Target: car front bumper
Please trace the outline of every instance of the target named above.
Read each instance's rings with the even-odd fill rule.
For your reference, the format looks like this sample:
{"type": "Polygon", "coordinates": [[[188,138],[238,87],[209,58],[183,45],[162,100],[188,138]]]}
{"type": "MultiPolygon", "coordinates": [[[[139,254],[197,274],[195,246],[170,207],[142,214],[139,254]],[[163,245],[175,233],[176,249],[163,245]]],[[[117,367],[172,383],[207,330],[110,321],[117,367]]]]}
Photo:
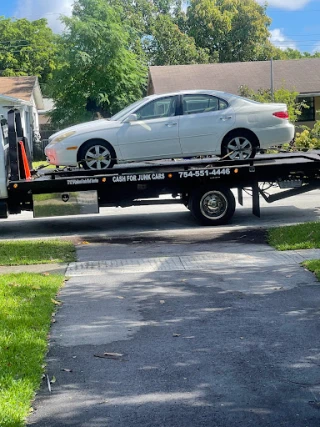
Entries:
{"type": "Polygon", "coordinates": [[[77,166],[77,150],[67,150],[66,148],[62,147],[58,147],[57,148],[55,144],[50,145],[50,143],[45,149],[45,154],[49,163],[54,165],[61,166],[77,166]]]}

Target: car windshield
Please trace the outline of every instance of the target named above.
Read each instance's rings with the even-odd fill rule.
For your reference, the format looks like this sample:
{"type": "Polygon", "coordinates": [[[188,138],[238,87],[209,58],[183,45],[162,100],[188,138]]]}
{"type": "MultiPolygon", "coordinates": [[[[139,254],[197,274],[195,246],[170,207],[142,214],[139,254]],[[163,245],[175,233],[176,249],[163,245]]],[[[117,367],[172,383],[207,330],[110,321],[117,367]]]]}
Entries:
{"type": "Polygon", "coordinates": [[[109,120],[114,121],[118,121],[125,117],[127,115],[137,107],[145,102],[147,98],[143,98],[128,106],[123,109],[109,119],[109,120]]]}

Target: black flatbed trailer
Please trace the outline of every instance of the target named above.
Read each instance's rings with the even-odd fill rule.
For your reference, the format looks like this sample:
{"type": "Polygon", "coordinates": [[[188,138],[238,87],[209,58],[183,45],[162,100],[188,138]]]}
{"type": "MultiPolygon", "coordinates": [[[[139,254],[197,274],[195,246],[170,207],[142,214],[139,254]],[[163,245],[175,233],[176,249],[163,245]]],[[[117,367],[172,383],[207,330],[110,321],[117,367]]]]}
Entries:
{"type": "Polygon", "coordinates": [[[233,216],[235,209],[235,198],[232,189],[237,189],[238,201],[242,205],[244,190],[252,196],[252,210],[254,215],[260,217],[260,195],[269,203],[316,189],[320,187],[320,151],[304,153],[300,152],[258,156],[254,159],[233,161],[212,158],[127,164],[98,172],[77,168],[68,168],[43,171],[33,171],[31,179],[21,178],[21,162],[17,153],[17,143],[21,137],[9,122],[9,160],[11,172],[8,178],[8,197],[1,209],[0,215],[6,218],[6,212],[19,213],[24,210],[40,211],[40,217],[55,212],[59,215],[64,212],[58,206],[66,207],[75,203],[79,198],[86,207],[82,210],[73,209],[66,210],[67,214],[76,213],[92,213],[104,206],[127,206],[153,204],[183,203],[203,225],[217,225],[225,223],[233,216]],[[285,191],[268,193],[269,187],[276,187],[285,191]],[[171,195],[167,200],[159,197],[163,195],[171,195]]]}

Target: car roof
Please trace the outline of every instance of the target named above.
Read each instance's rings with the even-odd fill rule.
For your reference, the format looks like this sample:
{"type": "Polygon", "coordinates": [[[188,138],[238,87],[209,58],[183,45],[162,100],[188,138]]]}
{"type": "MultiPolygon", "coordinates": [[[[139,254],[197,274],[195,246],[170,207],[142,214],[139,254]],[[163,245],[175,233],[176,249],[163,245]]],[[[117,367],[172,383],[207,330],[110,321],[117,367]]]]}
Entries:
{"type": "Polygon", "coordinates": [[[174,92],[158,94],[149,95],[147,98],[152,99],[160,98],[162,97],[178,95],[193,94],[208,94],[218,96],[227,97],[229,98],[234,96],[236,96],[229,93],[221,91],[215,90],[206,90],[203,89],[199,90],[183,90],[174,92]]]}

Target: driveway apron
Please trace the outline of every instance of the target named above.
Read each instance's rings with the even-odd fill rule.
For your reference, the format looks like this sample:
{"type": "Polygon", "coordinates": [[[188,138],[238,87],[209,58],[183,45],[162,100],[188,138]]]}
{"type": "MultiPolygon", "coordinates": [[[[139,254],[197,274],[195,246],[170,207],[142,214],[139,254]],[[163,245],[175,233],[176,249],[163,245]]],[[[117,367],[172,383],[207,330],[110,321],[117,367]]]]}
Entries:
{"type": "Polygon", "coordinates": [[[145,240],[141,238],[127,240],[87,239],[89,243],[78,247],[78,262],[70,264],[66,273],[69,278],[59,297],[63,304],[56,315],[50,338],[47,373],[34,404],[34,410],[28,421],[31,425],[41,427],[135,427],[209,427],[251,426],[320,427],[320,287],[315,277],[299,264],[305,259],[320,258],[320,251],[276,252],[266,245],[252,242],[244,236],[241,242],[176,242],[145,240]],[[51,380],[51,393],[47,381],[51,380]]]}

